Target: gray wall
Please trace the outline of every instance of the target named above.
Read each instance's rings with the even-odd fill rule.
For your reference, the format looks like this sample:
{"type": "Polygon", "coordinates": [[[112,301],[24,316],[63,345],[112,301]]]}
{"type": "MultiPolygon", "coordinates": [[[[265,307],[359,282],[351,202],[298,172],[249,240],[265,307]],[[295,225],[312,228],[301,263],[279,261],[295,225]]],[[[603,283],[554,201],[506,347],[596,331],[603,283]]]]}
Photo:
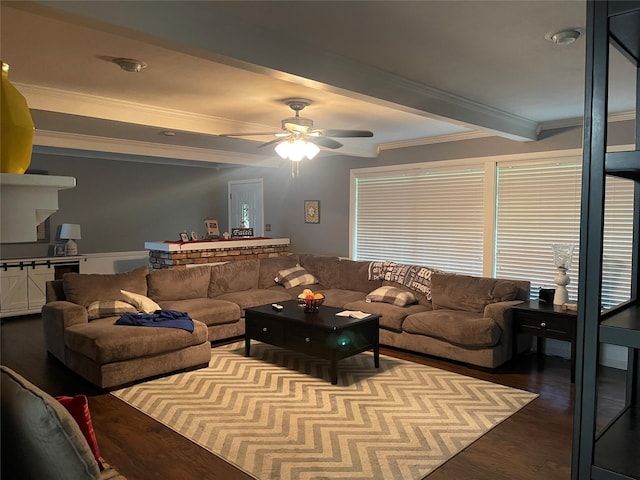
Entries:
{"type": "MultiPolygon", "coordinates": [[[[62,223],[81,223],[83,237],[78,243],[80,253],[98,253],[143,250],[145,241],[177,239],[179,232],[195,230],[201,235],[204,231],[203,220],[207,217],[218,219],[222,231],[228,230],[227,181],[262,177],[264,185],[265,221],[273,226],[269,236],[291,238],[292,251],[348,256],[349,252],[349,191],[350,169],[377,166],[441,160],[580,148],[582,141],[581,128],[544,131],[539,141],[523,143],[493,137],[384,151],[376,160],[341,156],[320,156],[313,160],[302,162],[300,176],[292,179],[288,161],[279,169],[244,167],[217,170],[203,167],[166,165],[43,154],[35,154],[30,168],[47,171],[52,175],[74,176],[77,180],[77,188],[60,191],[58,212],[51,216],[52,244],[58,227],[62,223]],[[304,224],[303,200],[320,200],[320,224],[304,224]]],[[[0,254],[3,258],[48,255],[48,246],[41,244],[2,244],[0,254]]],[[[610,144],[632,143],[634,121],[612,123],[609,136],[610,144]]]]}

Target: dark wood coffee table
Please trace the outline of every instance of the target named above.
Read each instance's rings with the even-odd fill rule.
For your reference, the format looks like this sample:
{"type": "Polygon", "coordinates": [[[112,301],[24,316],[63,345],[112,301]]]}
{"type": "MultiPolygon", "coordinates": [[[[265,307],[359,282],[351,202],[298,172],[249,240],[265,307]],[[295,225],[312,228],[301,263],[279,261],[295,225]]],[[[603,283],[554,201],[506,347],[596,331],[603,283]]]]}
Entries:
{"type": "Polygon", "coordinates": [[[331,384],[337,384],[337,361],[368,350],[373,350],[375,368],[379,368],[379,315],[370,315],[363,319],[335,316],[344,309],[321,305],[316,313],[305,313],[303,307],[298,306],[298,302],[293,300],[279,303],[285,308],[279,312],[274,310],[270,304],[245,309],[246,332],[245,337],[245,355],[250,356],[251,339],[299,352],[330,361],[331,384]]]}

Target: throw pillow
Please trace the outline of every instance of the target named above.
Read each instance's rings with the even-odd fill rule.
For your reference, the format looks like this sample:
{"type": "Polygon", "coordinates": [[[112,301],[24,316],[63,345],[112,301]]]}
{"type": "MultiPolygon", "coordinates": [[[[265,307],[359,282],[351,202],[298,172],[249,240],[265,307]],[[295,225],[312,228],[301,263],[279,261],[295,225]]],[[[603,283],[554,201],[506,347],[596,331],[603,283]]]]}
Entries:
{"type": "Polygon", "coordinates": [[[402,289],[390,286],[383,286],[373,291],[366,296],[366,302],[379,302],[388,303],[399,306],[406,306],[417,302],[417,298],[412,293],[402,289]]]}
{"type": "Polygon", "coordinates": [[[275,282],[283,285],[284,287],[289,288],[295,287],[301,285],[306,285],[317,284],[318,282],[315,276],[306,271],[303,267],[297,265],[297,266],[287,269],[279,271],[277,276],[275,278],[275,282]]]}
{"type": "Polygon", "coordinates": [[[87,309],[88,315],[88,319],[91,320],[110,316],[121,315],[128,312],[137,313],[138,310],[132,305],[126,302],[115,300],[108,300],[106,301],[96,301],[91,303],[87,309]]]}
{"type": "Polygon", "coordinates": [[[154,301],[144,295],[138,294],[124,290],[119,290],[127,302],[136,307],[139,312],[143,312],[149,314],[161,309],[160,305],[159,305],[154,301]]]}
{"type": "Polygon", "coordinates": [[[104,466],[102,462],[102,458],[99,451],[98,445],[93,426],[88,404],[88,398],[84,395],[77,395],[73,397],[65,396],[59,396],[55,397],[67,410],[78,424],[99,466],[100,470],[104,470],[104,466]]]}

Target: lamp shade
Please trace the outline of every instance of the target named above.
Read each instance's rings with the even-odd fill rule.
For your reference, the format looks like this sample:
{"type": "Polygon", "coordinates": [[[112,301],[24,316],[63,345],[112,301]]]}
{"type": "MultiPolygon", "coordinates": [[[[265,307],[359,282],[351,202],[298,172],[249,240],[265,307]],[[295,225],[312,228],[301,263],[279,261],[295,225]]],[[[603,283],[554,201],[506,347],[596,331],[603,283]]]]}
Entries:
{"type": "Polygon", "coordinates": [[[79,224],[62,224],[60,231],[60,239],[71,239],[76,240],[81,239],[81,228],[79,224]]]}

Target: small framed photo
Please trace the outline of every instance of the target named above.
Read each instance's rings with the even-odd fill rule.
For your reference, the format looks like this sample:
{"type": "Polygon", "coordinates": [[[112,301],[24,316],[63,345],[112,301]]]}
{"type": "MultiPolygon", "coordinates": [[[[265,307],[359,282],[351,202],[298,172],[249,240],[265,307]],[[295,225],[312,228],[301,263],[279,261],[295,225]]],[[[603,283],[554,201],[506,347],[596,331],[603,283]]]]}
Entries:
{"type": "Polygon", "coordinates": [[[211,219],[205,219],[206,235],[207,239],[216,239],[220,237],[219,226],[217,220],[211,219]]]}
{"type": "Polygon", "coordinates": [[[320,212],[319,208],[320,202],[319,200],[304,200],[304,212],[305,223],[309,223],[320,224],[320,212]]]}
{"type": "Polygon", "coordinates": [[[181,241],[186,242],[190,241],[189,240],[189,236],[186,232],[182,232],[181,231],[180,236],[181,241]]]}
{"type": "Polygon", "coordinates": [[[191,234],[191,240],[194,241],[198,240],[199,238],[198,239],[198,234],[194,231],[192,231],[191,234]]]}
{"type": "Polygon", "coordinates": [[[62,243],[60,244],[55,244],[54,247],[54,256],[66,256],[66,244],[62,243]]]}

